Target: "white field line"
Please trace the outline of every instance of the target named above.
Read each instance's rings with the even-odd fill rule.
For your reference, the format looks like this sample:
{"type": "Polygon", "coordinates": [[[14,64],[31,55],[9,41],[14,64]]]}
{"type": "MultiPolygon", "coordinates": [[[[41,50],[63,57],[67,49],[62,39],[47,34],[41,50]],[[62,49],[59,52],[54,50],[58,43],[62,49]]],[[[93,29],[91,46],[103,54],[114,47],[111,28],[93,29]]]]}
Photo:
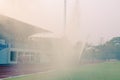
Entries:
{"type": "Polygon", "coordinates": [[[43,71],[34,73],[22,75],[15,76],[11,76],[7,78],[1,78],[0,80],[8,79],[15,78],[23,77],[32,75],[37,74],[41,74],[51,72],[55,71],[55,69],[53,70],[43,71]]]}

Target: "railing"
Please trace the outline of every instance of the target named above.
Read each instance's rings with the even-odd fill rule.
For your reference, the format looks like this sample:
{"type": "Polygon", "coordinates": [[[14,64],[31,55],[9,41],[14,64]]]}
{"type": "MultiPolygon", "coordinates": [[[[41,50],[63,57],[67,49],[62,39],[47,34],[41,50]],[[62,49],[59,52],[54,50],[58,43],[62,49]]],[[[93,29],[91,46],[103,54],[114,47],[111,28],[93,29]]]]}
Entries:
{"type": "Polygon", "coordinates": [[[7,45],[0,44],[0,50],[2,50],[8,47],[7,45]]]}

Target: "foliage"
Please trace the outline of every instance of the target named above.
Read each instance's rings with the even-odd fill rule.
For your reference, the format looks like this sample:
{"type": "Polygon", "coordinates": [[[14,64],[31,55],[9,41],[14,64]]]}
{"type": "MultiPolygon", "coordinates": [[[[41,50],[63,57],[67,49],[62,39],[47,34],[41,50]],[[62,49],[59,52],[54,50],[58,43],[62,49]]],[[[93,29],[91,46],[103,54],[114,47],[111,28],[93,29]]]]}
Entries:
{"type": "Polygon", "coordinates": [[[105,61],[116,60],[120,60],[120,37],[115,37],[113,38],[109,41],[104,44],[96,46],[88,46],[90,47],[87,46],[84,51],[82,57],[82,59],[85,59],[91,61],[89,60],[96,61],[105,61]]]}

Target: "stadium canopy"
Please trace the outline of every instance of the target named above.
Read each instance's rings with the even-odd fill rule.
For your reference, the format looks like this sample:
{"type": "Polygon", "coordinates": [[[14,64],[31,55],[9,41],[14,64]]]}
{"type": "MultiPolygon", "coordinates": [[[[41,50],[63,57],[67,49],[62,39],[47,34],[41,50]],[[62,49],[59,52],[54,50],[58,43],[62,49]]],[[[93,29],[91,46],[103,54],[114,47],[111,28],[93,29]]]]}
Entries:
{"type": "Polygon", "coordinates": [[[1,38],[5,39],[9,41],[16,40],[25,40],[26,39],[30,36],[37,33],[50,32],[49,30],[48,32],[48,30],[37,27],[30,24],[28,24],[24,22],[11,18],[6,16],[0,15],[0,38],[1,38]]]}

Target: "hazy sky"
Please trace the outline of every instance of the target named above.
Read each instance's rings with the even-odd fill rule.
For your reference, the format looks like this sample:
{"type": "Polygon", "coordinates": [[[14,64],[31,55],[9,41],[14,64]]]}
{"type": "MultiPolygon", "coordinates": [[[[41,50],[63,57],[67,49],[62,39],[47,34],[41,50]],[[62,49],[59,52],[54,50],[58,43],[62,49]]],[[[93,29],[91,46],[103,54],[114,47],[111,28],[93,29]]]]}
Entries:
{"type": "Polygon", "coordinates": [[[103,38],[104,40],[109,39],[114,36],[120,36],[120,7],[119,3],[120,5],[120,0],[79,0],[81,1],[80,6],[80,15],[81,17],[80,22],[82,29],[82,31],[86,31],[86,33],[90,34],[89,37],[90,38],[91,38],[97,41],[101,41],[97,39],[103,38]]]}
{"type": "MultiPolygon", "coordinates": [[[[100,39],[107,40],[113,37],[114,36],[120,36],[120,0],[79,0],[79,16],[77,13],[78,18],[76,17],[75,8],[76,10],[75,1],[77,0],[66,0],[68,1],[67,6],[67,23],[68,25],[67,30],[74,40],[79,39],[85,39],[87,35],[88,36],[88,40],[94,42],[100,42],[100,39]],[[79,27],[73,27],[74,24],[77,24],[74,22],[78,20],[76,19],[79,19],[79,27]],[[76,35],[77,34],[78,34],[77,37],[72,37],[76,35]],[[71,24],[69,24],[70,22],[71,24]],[[72,26],[70,25],[72,24],[72,26]]],[[[56,33],[56,34],[60,34],[63,32],[64,28],[63,24],[64,14],[63,9],[64,9],[63,5],[64,0],[0,0],[0,14],[7,15],[16,19],[24,21],[37,26],[40,27],[50,30],[56,33]]]]}

